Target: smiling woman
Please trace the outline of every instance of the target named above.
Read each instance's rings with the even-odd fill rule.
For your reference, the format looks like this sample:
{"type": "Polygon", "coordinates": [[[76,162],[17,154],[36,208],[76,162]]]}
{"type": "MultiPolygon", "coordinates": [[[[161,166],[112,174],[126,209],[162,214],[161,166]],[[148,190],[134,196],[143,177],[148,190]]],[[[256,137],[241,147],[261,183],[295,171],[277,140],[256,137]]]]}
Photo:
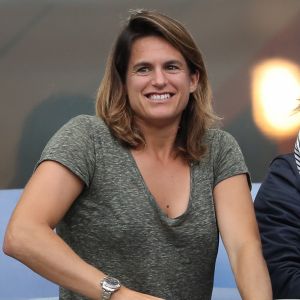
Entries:
{"type": "Polygon", "coordinates": [[[47,145],[9,223],[4,244],[4,252],[15,257],[37,272],[60,285],[60,300],[90,299],[115,300],[186,300],[211,299],[219,229],[230,260],[240,292],[244,299],[271,300],[271,292],[268,274],[262,255],[249,187],[249,175],[240,149],[233,137],[224,131],[210,128],[216,118],[211,108],[211,100],[205,67],[199,50],[188,31],[178,22],[158,12],[141,10],[132,13],[127,23],[119,36],[107,63],[105,74],[100,86],[96,104],[97,116],[79,116],[71,120],[54,135],[47,145]]]}
{"type": "Polygon", "coordinates": [[[145,126],[152,123],[157,126],[172,124],[178,128],[181,119],[181,115],[188,103],[190,93],[194,92],[198,84],[198,72],[191,74],[184,58],[181,53],[160,37],[151,36],[137,39],[133,44],[126,77],[126,90],[130,106],[134,113],[136,122],[138,122],[138,126],[145,126]]]}
{"type": "MultiPolygon", "coordinates": [[[[135,148],[145,145],[144,134],[136,123],[136,117],[132,110],[130,105],[126,105],[130,99],[129,95],[128,82],[132,77],[145,76],[144,82],[150,78],[159,82],[168,78],[163,76],[169,74],[173,78],[177,78],[184,73],[189,77],[191,90],[182,100],[188,102],[180,119],[180,131],[176,130],[175,151],[189,161],[198,160],[204,154],[206,146],[202,143],[204,133],[214,122],[217,118],[212,109],[211,94],[206,70],[202,56],[195,42],[189,32],[177,21],[159,13],[151,11],[136,11],[131,14],[130,21],[119,36],[108,60],[105,73],[98,92],[96,107],[97,114],[101,117],[114,133],[125,145],[135,148]],[[167,52],[162,62],[162,49],[158,48],[163,46],[167,52]],[[142,57],[138,51],[144,50],[147,57],[142,57]],[[157,65],[156,58],[160,58],[160,71],[157,65]],[[156,52],[149,51],[150,47],[156,52]],[[155,45],[151,43],[155,41],[155,45]]],[[[173,96],[173,86],[169,94],[173,96]]],[[[158,94],[151,97],[158,98],[158,94]]],[[[165,92],[160,87],[160,92],[165,92]]],[[[157,87],[153,87],[157,93],[157,87]]]]}

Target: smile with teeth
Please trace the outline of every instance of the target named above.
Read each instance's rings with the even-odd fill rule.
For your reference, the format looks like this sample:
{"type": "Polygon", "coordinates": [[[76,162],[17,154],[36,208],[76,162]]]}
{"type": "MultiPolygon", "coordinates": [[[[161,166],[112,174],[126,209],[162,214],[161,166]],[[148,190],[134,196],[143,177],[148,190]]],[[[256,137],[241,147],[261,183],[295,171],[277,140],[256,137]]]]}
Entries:
{"type": "Polygon", "coordinates": [[[151,94],[147,95],[147,97],[149,100],[156,101],[161,101],[169,99],[171,96],[172,98],[172,94],[168,93],[163,93],[165,94],[151,94]]]}

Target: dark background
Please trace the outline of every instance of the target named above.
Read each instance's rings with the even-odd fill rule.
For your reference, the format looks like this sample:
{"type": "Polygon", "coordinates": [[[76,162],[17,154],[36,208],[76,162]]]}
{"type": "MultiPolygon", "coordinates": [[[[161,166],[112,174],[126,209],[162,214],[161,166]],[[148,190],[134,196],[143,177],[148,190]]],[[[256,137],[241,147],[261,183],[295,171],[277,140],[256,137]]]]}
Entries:
{"type": "Polygon", "coordinates": [[[294,137],[284,140],[270,140],[262,135],[253,122],[251,110],[250,75],[252,67],[260,60],[278,56],[300,63],[300,0],[159,0],[143,1],[115,0],[108,1],[82,0],[0,0],[0,137],[1,141],[0,154],[0,188],[19,188],[24,186],[46,142],[57,129],[73,116],[84,113],[94,114],[94,101],[98,85],[102,77],[107,54],[131,8],[147,8],[156,9],[178,19],[191,31],[204,55],[214,95],[214,106],[217,113],[223,117],[223,127],[235,136],[241,146],[254,181],[261,181],[272,158],[278,153],[291,151],[294,137]]]}

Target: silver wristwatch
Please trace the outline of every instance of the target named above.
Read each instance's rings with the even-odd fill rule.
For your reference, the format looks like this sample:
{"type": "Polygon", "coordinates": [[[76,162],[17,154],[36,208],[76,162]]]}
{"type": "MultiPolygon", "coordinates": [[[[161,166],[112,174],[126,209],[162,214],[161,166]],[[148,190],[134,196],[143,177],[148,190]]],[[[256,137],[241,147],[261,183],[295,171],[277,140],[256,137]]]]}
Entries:
{"type": "Polygon", "coordinates": [[[112,297],[110,296],[121,287],[120,281],[118,279],[111,277],[105,277],[100,283],[102,287],[102,295],[101,300],[108,300],[112,297]]]}

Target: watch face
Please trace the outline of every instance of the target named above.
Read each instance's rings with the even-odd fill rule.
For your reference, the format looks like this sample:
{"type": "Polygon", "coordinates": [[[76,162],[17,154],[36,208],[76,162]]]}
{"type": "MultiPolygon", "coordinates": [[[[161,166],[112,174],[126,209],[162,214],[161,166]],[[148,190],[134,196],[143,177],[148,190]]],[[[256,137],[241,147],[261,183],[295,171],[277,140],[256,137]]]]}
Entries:
{"type": "Polygon", "coordinates": [[[108,277],[104,279],[102,285],[103,289],[107,290],[108,291],[113,292],[118,289],[120,288],[120,284],[119,280],[116,279],[112,277],[108,277]]]}

